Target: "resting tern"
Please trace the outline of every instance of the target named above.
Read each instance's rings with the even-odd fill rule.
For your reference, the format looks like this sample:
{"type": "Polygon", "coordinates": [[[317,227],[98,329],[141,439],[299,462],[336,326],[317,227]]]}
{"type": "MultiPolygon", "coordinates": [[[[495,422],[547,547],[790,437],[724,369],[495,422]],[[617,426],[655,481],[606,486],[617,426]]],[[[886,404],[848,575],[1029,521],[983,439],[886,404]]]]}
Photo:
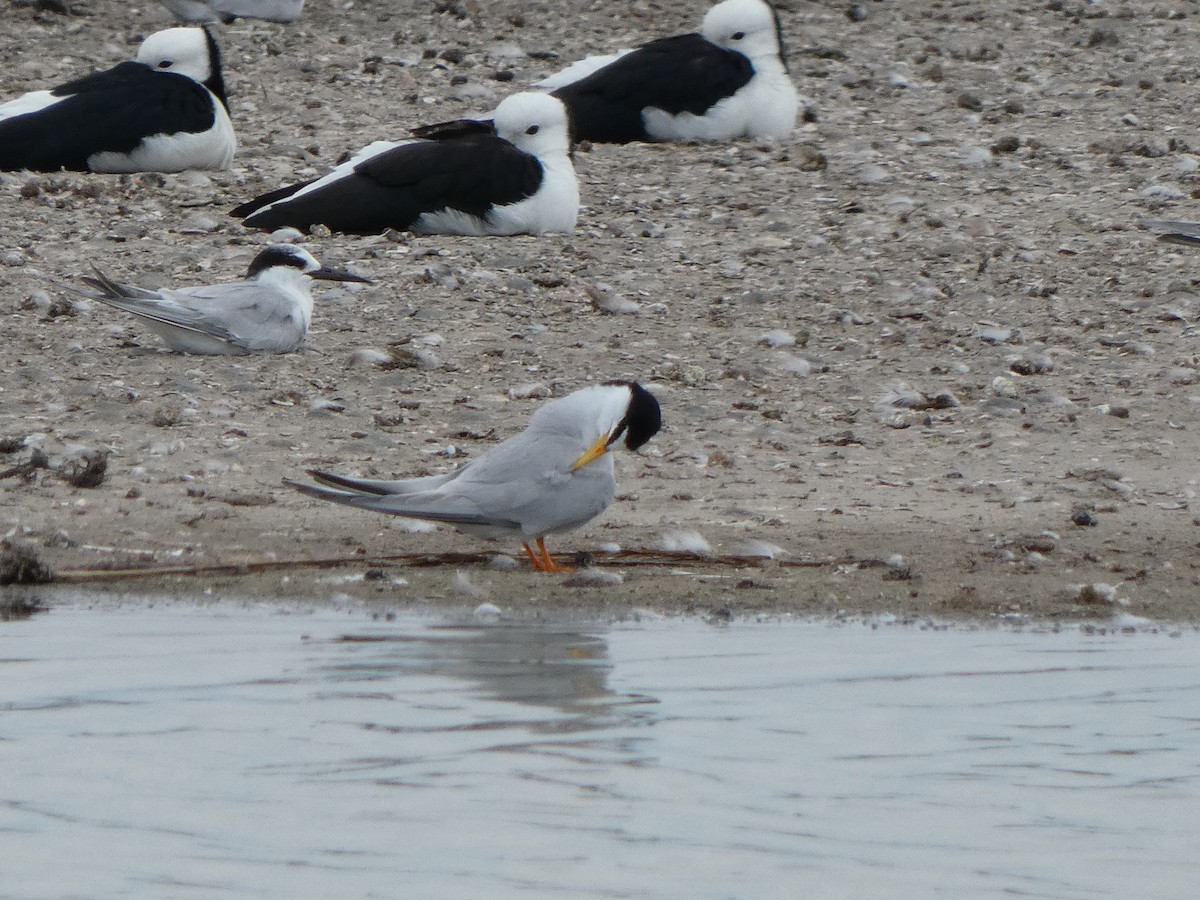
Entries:
{"type": "Polygon", "coordinates": [[[311,279],[370,284],[369,280],[347,272],[323,267],[307,250],[289,245],[272,245],[258,254],[250,264],[245,281],[154,291],[114,282],[97,269],[95,278],[83,278],[96,291],[72,291],[132,314],[161,337],[171,349],[183,353],[213,355],[236,355],[252,353],[286,353],[298,348],[306,336],[312,315],[311,279]]]}
{"type": "Polygon", "coordinates": [[[544,543],[545,536],[577,528],[601,513],[614,500],[616,484],[611,450],[622,437],[628,450],[637,450],[659,431],[662,421],[658,400],[637,382],[614,381],[588,387],[543,405],[533,414],[526,429],[451,474],[398,480],[368,480],[309,470],[317,485],[283,479],[286,485],[319,499],[400,516],[448,524],[465,533],[488,538],[520,538],[534,570],[553,572],[566,570],[549,556],[544,543]]]}

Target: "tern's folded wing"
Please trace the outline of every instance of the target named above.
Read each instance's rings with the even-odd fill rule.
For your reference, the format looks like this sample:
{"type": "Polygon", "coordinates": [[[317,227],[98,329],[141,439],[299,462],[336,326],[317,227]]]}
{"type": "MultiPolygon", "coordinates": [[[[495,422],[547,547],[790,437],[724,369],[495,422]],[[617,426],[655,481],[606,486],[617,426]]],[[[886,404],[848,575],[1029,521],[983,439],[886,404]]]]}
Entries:
{"type": "Polygon", "coordinates": [[[457,476],[460,472],[454,472],[444,475],[397,480],[380,480],[352,478],[318,470],[307,470],[307,474],[322,484],[352,493],[379,496],[408,494],[435,489],[443,485],[457,476]]]}
{"type": "Polygon", "coordinates": [[[309,496],[341,504],[403,517],[434,521],[454,525],[520,530],[520,522],[493,513],[485,507],[464,501],[462,497],[447,497],[435,491],[424,491],[413,494],[388,494],[362,493],[340,490],[283,479],[283,483],[309,496]]]}

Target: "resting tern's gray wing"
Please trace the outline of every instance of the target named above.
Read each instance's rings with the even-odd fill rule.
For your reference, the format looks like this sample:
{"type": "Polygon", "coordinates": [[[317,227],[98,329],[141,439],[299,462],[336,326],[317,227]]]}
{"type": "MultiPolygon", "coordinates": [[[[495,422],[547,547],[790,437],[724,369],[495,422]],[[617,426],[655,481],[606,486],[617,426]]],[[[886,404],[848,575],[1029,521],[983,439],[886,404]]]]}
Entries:
{"type": "Polygon", "coordinates": [[[294,348],[305,336],[308,323],[293,298],[272,287],[251,281],[238,283],[222,284],[177,290],[164,290],[159,293],[163,299],[172,303],[173,314],[178,316],[179,324],[214,334],[224,332],[232,335],[237,344],[251,350],[294,348]]]}
{"type": "Polygon", "coordinates": [[[94,299],[113,299],[117,298],[140,299],[158,299],[158,292],[148,290],[135,286],[112,281],[98,269],[93,267],[97,277],[84,276],[82,280],[90,286],[102,292],[103,298],[77,291],[76,292],[94,299]]]}
{"type": "Polygon", "coordinates": [[[98,271],[97,278],[84,279],[99,293],[76,292],[137,316],[152,327],[174,348],[188,352],[213,352],[211,346],[206,349],[203,344],[215,341],[228,345],[228,351],[266,351],[285,352],[299,345],[308,330],[306,318],[294,300],[279,290],[251,281],[175,290],[150,291],[114,282],[98,271]],[[197,335],[199,343],[175,330],[197,335]]]}

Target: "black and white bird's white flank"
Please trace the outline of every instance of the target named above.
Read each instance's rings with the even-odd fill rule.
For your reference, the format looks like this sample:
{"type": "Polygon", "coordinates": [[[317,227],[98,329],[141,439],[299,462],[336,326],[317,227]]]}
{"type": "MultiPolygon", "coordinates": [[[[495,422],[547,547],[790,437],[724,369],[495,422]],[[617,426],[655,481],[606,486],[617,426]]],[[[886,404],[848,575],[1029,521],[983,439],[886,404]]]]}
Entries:
{"type": "Polygon", "coordinates": [[[236,143],[228,113],[219,49],[213,37],[204,29],[180,27],[153,33],[143,42],[135,59],[47,90],[34,91],[0,105],[0,170],[77,171],[120,173],[145,171],[176,172],[191,169],[225,169],[231,165],[236,143]]]}
{"type": "Polygon", "coordinates": [[[318,223],[338,232],[373,234],[390,228],[425,233],[472,235],[567,233],[574,229],[579,207],[578,185],[570,156],[566,113],[561,102],[545,94],[528,92],[512,95],[498,105],[491,120],[436,133],[432,139],[373,143],[324,177],[267,193],[234,209],[231,214],[245,218],[245,225],[270,230],[285,226],[307,229],[318,223]]]}
{"type": "Polygon", "coordinates": [[[800,100],[787,68],[778,16],[766,0],[723,0],[706,13],[700,32],[655,40],[638,48],[600,57],[588,57],[536,85],[562,99],[570,113],[573,140],[612,143],[639,141],[731,140],[739,137],[786,138],[794,129],[800,100]]]}
{"type": "Polygon", "coordinates": [[[298,19],[303,9],[304,0],[159,0],[179,21],[194,24],[201,24],[219,21],[228,23],[239,18],[252,19],[289,24],[298,19]]]}
{"type": "Polygon", "coordinates": [[[154,291],[115,282],[97,270],[96,277],[83,279],[95,290],[74,292],[132,314],[165,341],[170,348],[181,353],[212,355],[239,355],[251,353],[285,353],[298,349],[308,332],[313,306],[310,285],[312,279],[367,283],[368,279],[346,272],[322,267],[310,253],[298,246],[273,245],[259,253],[251,263],[245,280],[239,282],[154,291]]]}
{"type": "Polygon", "coordinates": [[[451,474],[391,481],[353,478],[315,470],[307,472],[320,484],[297,483],[284,478],[284,483],[310,496],[377,512],[448,524],[465,533],[488,538],[519,538],[535,570],[555,572],[563,569],[549,556],[544,543],[545,536],[578,528],[604,511],[614,499],[616,484],[611,450],[623,437],[626,448],[636,451],[660,430],[662,422],[660,404],[650,392],[634,382],[612,382],[588,387],[539,407],[524,430],[451,474]]]}

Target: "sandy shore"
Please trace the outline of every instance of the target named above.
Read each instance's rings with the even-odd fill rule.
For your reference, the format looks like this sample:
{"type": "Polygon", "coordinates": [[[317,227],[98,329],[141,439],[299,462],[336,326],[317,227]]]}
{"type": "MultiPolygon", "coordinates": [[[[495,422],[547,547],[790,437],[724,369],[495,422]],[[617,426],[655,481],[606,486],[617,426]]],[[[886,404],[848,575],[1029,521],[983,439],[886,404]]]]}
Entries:
{"type": "MultiPolygon", "coordinates": [[[[64,292],[96,261],[112,276],[151,287],[236,279],[266,239],[226,216],[228,208],[263,190],[321,173],[344,153],[422,123],[478,113],[566,61],[656,35],[693,30],[702,10],[685,2],[637,3],[617,22],[608,3],[395,3],[372,0],[336,12],[316,2],[293,27],[242,23],[221,30],[239,150],[232,171],[161,176],[0,174],[0,310],[6,333],[0,376],[0,532],[76,584],[93,568],[278,565],[104,582],[104,590],[369,597],[383,605],[491,602],[512,611],[884,612],[922,616],[1200,620],[1196,495],[1200,397],[1195,286],[1200,259],[1137,228],[1140,218],[1200,218],[1192,80],[1200,17],[1184,3],[866,3],[854,22],[844,2],[780,4],[794,76],[815,116],[783,144],[597,147],[576,154],[584,208],[575,234],[545,238],[313,237],[305,243],[323,262],[352,267],[376,282],[363,290],[318,288],[314,326],[304,351],[281,357],[206,358],[172,355],[129,319],[64,292]],[[543,576],[486,561],[520,549],[314,502],[279,484],[313,466],[373,477],[444,472],[519,429],[540,401],[605,378],[637,378],[661,398],[667,426],[639,455],[618,458],[619,502],[586,528],[551,542],[551,550],[593,552],[602,577],[543,576]],[[79,488],[67,477],[100,454],[107,464],[97,486],[79,488]],[[331,558],[351,561],[338,569],[280,564],[331,558]],[[607,557],[613,547],[649,555],[607,557]]],[[[170,23],[162,8],[92,1],[78,17],[11,8],[0,49],[2,99],[132,57],[139,37],[170,23]]]]}

